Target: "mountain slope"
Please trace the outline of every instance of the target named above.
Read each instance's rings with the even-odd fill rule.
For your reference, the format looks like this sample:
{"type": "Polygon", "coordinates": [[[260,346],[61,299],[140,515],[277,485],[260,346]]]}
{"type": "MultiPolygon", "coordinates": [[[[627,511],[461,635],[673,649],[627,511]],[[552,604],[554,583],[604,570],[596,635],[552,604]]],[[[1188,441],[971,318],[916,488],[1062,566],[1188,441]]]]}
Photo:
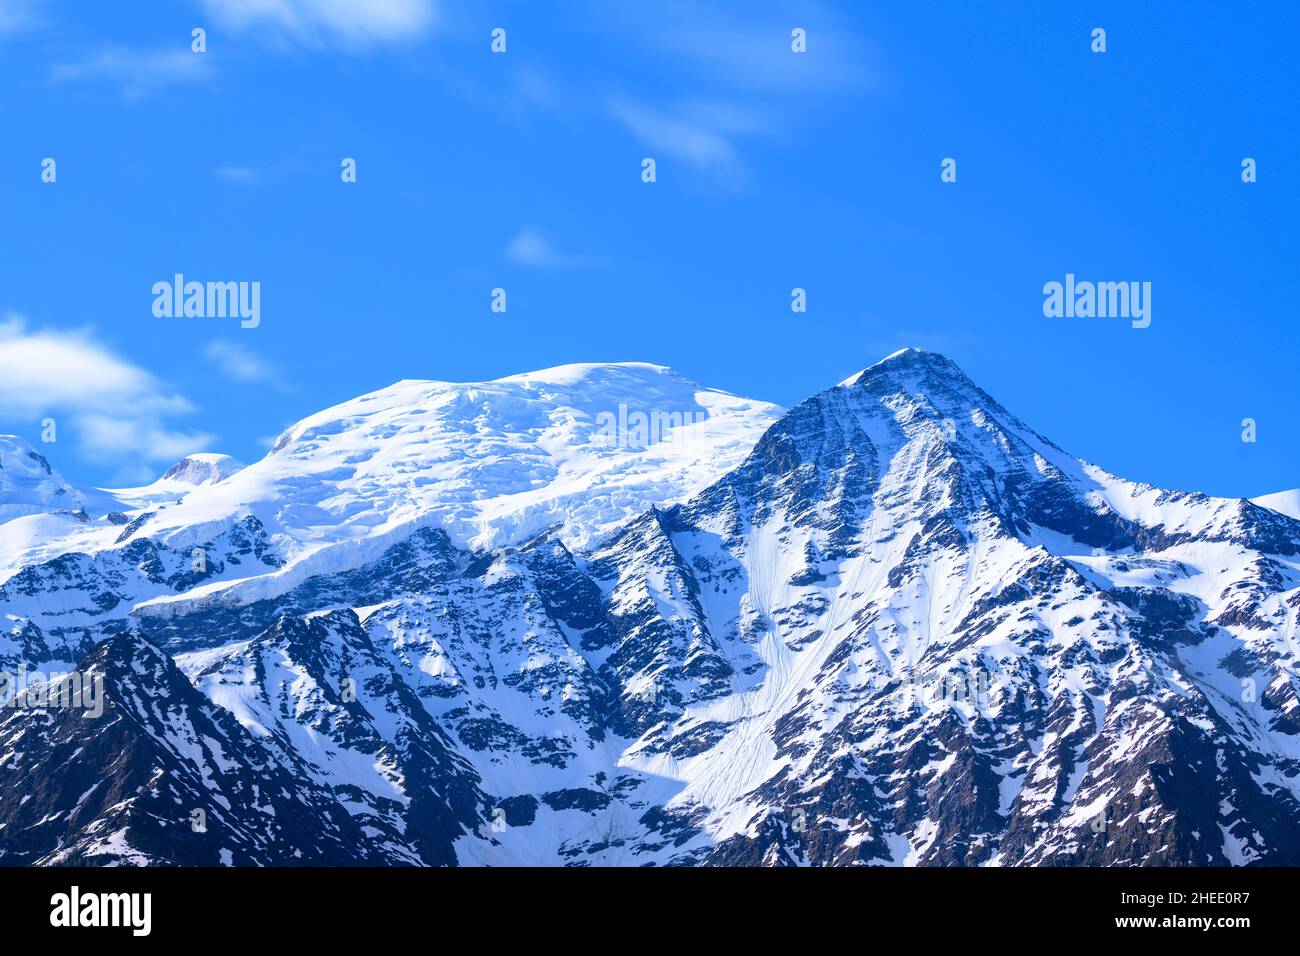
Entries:
{"type": "Polygon", "coordinates": [[[1267,495],[1252,499],[1253,503],[1281,513],[1293,518],[1300,519],[1300,489],[1296,489],[1267,495]]]}
{"type": "MultiPolygon", "coordinates": [[[[142,520],[120,547],[25,567],[0,587],[9,629],[0,650],[9,662],[70,661],[125,625],[174,656],[202,698],[237,724],[320,805],[340,805],[387,863],[599,865],[1107,865],[1300,863],[1300,716],[1296,694],[1300,630],[1300,521],[1267,506],[1133,484],[1068,455],[996,402],[942,355],[906,349],[792,408],[707,486],[608,524],[558,491],[563,467],[549,473],[541,519],[509,495],[472,508],[425,501],[442,526],[413,521],[374,535],[342,508],[329,562],[309,563],[271,588],[238,583],[277,575],[285,517],[177,525],[199,488],[157,524],[142,520]],[[211,558],[201,579],[186,562],[195,541],[211,558]]],[[[361,463],[379,487],[413,480],[397,463],[417,461],[405,432],[376,432],[360,406],[286,433],[300,475],[331,474],[360,427],[372,443],[361,463]]],[[[535,409],[494,394],[487,412],[481,400],[439,409],[438,433],[484,434],[455,446],[457,469],[482,461],[485,490],[499,489],[500,443],[514,444],[535,409]]],[[[637,484],[646,459],[599,447],[590,466],[581,429],[566,438],[564,460],[637,484]]],[[[289,503],[320,492],[319,512],[364,497],[348,474],[282,489],[289,503]]],[[[557,370],[502,386],[511,395],[556,389],[587,371],[557,370]]],[[[213,485],[214,502],[257,465],[213,485]]],[[[0,828],[0,848],[23,832],[0,828]]],[[[415,478],[439,463],[420,457],[415,478]]]]}
{"type": "Polygon", "coordinates": [[[99,707],[45,707],[42,701],[19,700],[0,720],[0,864],[125,865],[339,865],[392,863],[372,848],[357,821],[324,790],[306,781],[298,760],[268,753],[231,715],[195,690],[167,657],[142,640],[124,634],[99,644],[78,666],[84,688],[103,687],[82,701],[97,700],[99,707]]]}

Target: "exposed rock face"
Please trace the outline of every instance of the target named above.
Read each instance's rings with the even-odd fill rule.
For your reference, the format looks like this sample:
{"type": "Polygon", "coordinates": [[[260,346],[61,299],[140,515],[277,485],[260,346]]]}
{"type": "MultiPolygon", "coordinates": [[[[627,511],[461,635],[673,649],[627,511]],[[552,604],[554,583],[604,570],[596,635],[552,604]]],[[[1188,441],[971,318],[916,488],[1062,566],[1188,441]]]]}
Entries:
{"type": "Polygon", "coordinates": [[[161,477],[162,481],[195,486],[220,482],[246,467],[236,459],[228,455],[208,453],[191,455],[179,461],[166,470],[161,477]]]}

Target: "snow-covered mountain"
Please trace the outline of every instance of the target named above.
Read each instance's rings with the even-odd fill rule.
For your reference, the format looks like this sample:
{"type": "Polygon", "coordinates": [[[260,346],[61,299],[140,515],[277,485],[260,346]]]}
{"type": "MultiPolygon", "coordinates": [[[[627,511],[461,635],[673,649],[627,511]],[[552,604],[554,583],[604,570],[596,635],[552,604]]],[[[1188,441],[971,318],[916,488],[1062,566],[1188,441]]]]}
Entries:
{"type": "Polygon", "coordinates": [[[1279,492],[1251,499],[1256,504],[1279,512],[1294,518],[1300,519],[1300,488],[1287,491],[1279,492]]]}
{"type": "Polygon", "coordinates": [[[119,526],[112,541],[25,563],[0,584],[0,665],[104,673],[105,718],[72,717],[26,704],[3,716],[0,768],[37,767],[45,783],[37,800],[0,785],[0,862],[286,862],[297,851],[314,862],[411,864],[1292,864],[1300,862],[1300,723],[1296,695],[1300,629],[1300,522],[1283,509],[1130,483],[1065,453],[985,394],[944,356],[905,349],[778,416],[774,408],[695,386],[656,366],[572,366],[475,386],[406,382],[312,417],[286,431],[267,458],[119,526]],[[295,817],[292,831],[269,827],[268,787],[295,817]],[[108,770],[108,747],[140,754],[129,772],[108,770]],[[190,820],[197,804],[220,826],[195,837],[190,820]],[[686,452],[663,439],[679,428],[693,437],[686,452]],[[656,431],[652,412],[681,414],[656,431]]]}
{"type": "Polygon", "coordinates": [[[59,511],[74,511],[84,504],[84,497],[49,465],[48,460],[23,439],[10,435],[0,435],[0,523],[19,516],[59,511]]]}
{"type": "MultiPolygon", "coordinates": [[[[243,469],[229,456],[191,455],[150,486],[110,492],[117,508],[131,516],[132,535],[187,550],[252,520],[277,557],[274,569],[234,585],[241,601],[284,590],[314,574],[353,567],[422,526],[441,527],[459,544],[478,548],[513,545],[552,526],[575,547],[592,542],[647,507],[681,501],[734,466],[781,411],[778,407],[700,386],[663,367],[638,363],[568,365],[482,383],[405,381],[313,415],[284,431],[267,457],[243,469]]],[[[67,553],[97,553],[123,544],[116,517],[104,513],[89,523],[40,521],[36,534],[17,527],[0,536],[0,570],[67,553]]],[[[204,590],[179,599],[185,605],[210,594],[204,590]]]]}

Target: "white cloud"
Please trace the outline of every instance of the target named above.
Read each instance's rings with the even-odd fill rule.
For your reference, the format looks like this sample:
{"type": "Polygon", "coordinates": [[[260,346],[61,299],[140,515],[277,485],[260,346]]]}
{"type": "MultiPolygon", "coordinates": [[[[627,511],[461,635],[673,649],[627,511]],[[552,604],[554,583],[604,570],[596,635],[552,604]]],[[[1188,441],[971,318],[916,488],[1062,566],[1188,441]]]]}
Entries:
{"type": "Polygon", "coordinates": [[[338,45],[363,49],[376,43],[395,42],[416,38],[427,30],[435,20],[437,12],[433,0],[204,0],[205,8],[223,25],[239,30],[250,28],[271,29],[280,37],[310,46],[338,45]]]}
{"type": "Polygon", "coordinates": [[[35,419],[53,417],[62,427],[66,417],[85,457],[97,462],[140,460],[167,463],[205,448],[211,440],[210,434],[175,430],[167,420],[194,410],[186,398],[171,392],[146,371],[122,359],[86,334],[31,330],[24,319],[10,312],[0,323],[0,415],[29,424],[35,419]]]}
{"type": "Polygon", "coordinates": [[[204,352],[205,357],[215,365],[221,373],[236,381],[244,383],[265,383],[278,385],[282,383],[278,370],[272,363],[260,356],[242,347],[223,340],[216,340],[209,344],[204,352]]]}
{"type": "Polygon", "coordinates": [[[75,423],[82,449],[88,459],[101,462],[113,461],[122,458],[124,453],[136,452],[154,462],[171,463],[205,448],[212,438],[208,435],[173,431],[147,418],[127,414],[118,416],[93,413],[77,415],[75,423]]]}
{"type": "Polygon", "coordinates": [[[568,255],[558,251],[547,237],[536,229],[524,228],[509,243],[504,253],[507,260],[519,265],[537,268],[580,268],[594,264],[590,260],[568,255]]]}
{"type": "Polygon", "coordinates": [[[116,47],[106,49],[84,60],[55,64],[50,75],[56,80],[106,82],[120,85],[124,96],[129,99],[139,98],[162,86],[206,80],[214,74],[208,53],[194,53],[187,47],[148,52],[116,47]]]}
{"type": "Polygon", "coordinates": [[[623,100],[615,100],[609,105],[610,112],[654,153],[675,157],[697,167],[739,176],[743,169],[732,141],[734,135],[762,132],[762,124],[751,113],[721,104],[690,104],[671,113],[623,100]]]}

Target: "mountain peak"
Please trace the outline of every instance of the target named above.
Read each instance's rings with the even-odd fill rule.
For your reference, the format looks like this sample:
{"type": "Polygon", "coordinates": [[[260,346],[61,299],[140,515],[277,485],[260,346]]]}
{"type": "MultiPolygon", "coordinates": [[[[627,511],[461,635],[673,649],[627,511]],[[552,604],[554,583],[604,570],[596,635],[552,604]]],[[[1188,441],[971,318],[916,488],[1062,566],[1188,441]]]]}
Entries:
{"type": "Polygon", "coordinates": [[[875,364],[877,366],[900,361],[910,361],[933,357],[947,361],[946,357],[937,352],[914,346],[909,346],[897,350],[875,364]]]}
{"type": "Polygon", "coordinates": [[[914,412],[935,420],[952,420],[959,428],[961,422],[973,422],[972,415],[997,418],[1013,430],[1028,432],[1032,431],[984,391],[953,361],[941,353],[917,348],[908,348],[897,351],[822,394],[831,395],[838,392],[857,406],[865,405],[874,408],[882,402],[897,412],[903,405],[913,410],[902,417],[909,420],[914,412]]]}
{"type": "Polygon", "coordinates": [[[969,384],[970,380],[953,361],[941,353],[914,347],[908,347],[895,352],[839,383],[840,387],[853,387],[886,375],[931,373],[969,384]]]}
{"type": "Polygon", "coordinates": [[[661,377],[685,382],[685,378],[669,367],[646,362],[597,362],[593,363],[571,363],[534,371],[515,374],[492,380],[497,383],[529,383],[536,382],[560,385],[572,385],[588,380],[627,379],[653,380],[661,377]]]}
{"type": "Polygon", "coordinates": [[[435,394],[469,389],[549,387],[571,389],[604,389],[614,386],[652,386],[660,382],[702,389],[701,385],[691,381],[670,367],[646,362],[624,361],[571,363],[517,373],[480,381],[449,381],[437,379],[403,379],[386,388],[361,396],[359,400],[373,401],[392,396],[402,398],[414,393],[435,394]]]}
{"type": "Polygon", "coordinates": [[[243,469],[244,464],[231,456],[217,453],[198,453],[187,456],[174,464],[161,476],[161,480],[167,480],[190,485],[212,484],[223,480],[243,469]]]}
{"type": "Polygon", "coordinates": [[[22,462],[27,468],[27,460],[39,464],[47,474],[51,474],[52,470],[47,460],[35,450],[31,444],[24,439],[16,435],[0,435],[0,468],[11,467],[14,461],[22,462]]]}
{"type": "Polygon", "coordinates": [[[85,503],[83,496],[52,467],[47,459],[22,438],[14,435],[0,435],[0,522],[19,516],[81,507],[85,503]]]}

